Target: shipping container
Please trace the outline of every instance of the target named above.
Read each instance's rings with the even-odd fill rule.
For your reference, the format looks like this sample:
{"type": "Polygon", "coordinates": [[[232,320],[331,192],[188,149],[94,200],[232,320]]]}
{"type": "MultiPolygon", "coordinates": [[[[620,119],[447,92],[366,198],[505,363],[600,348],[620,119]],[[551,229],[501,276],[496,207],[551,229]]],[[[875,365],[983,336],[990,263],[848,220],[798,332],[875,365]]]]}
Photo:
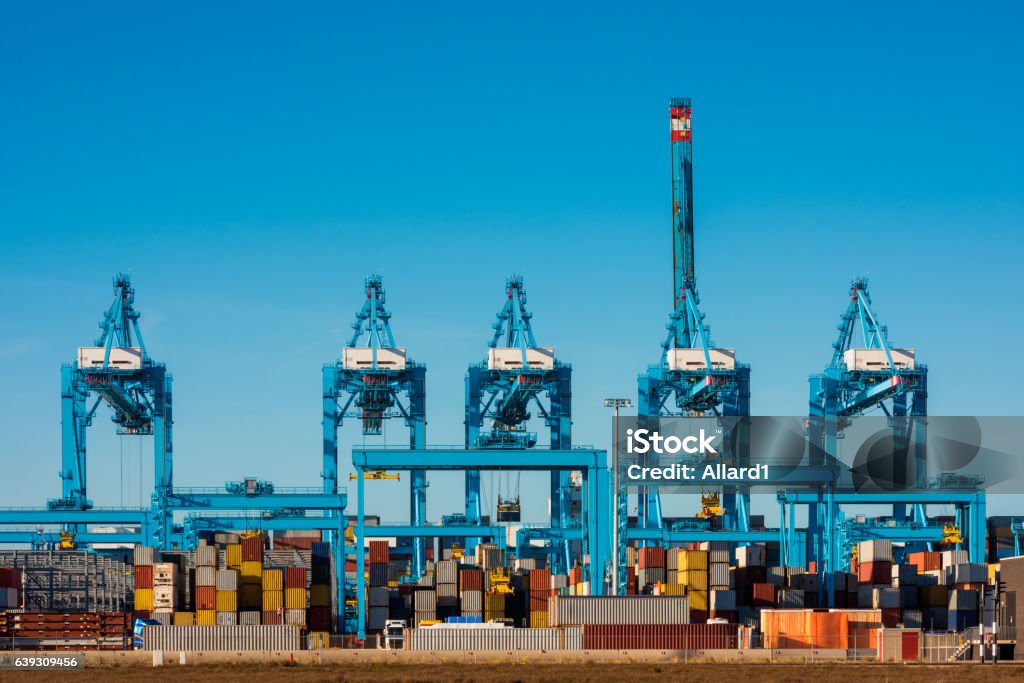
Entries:
{"type": "Polygon", "coordinates": [[[216,591],[216,608],[218,612],[238,612],[238,595],[236,591],[224,590],[216,591]]]}
{"type": "Polygon", "coordinates": [[[152,565],[137,565],[134,567],[135,587],[137,589],[149,589],[153,588],[153,569],[152,565]]]}
{"type": "Polygon", "coordinates": [[[690,596],[591,596],[587,597],[567,596],[557,596],[550,599],[549,607],[549,626],[570,626],[590,624],[684,624],[689,622],[690,596]]]}
{"type": "Polygon", "coordinates": [[[147,626],[143,627],[143,650],[178,651],[284,651],[301,649],[300,627],[291,625],[281,626],[147,626]]]}
{"type": "Polygon", "coordinates": [[[136,545],[133,553],[134,565],[137,567],[141,565],[153,565],[158,557],[154,547],[136,545]]]}
{"type": "Polygon", "coordinates": [[[647,649],[670,650],[691,650],[734,649],[738,648],[738,627],[730,624],[645,624],[641,625],[582,625],[582,650],[640,650],[647,649]]]}
{"type": "Polygon", "coordinates": [[[221,569],[216,572],[216,577],[215,581],[217,590],[237,590],[239,585],[238,577],[239,577],[238,571],[234,569],[221,569]]]}
{"type": "Polygon", "coordinates": [[[196,625],[199,626],[216,626],[217,613],[215,609],[197,609],[195,613],[196,625]]]}
{"type": "Polygon", "coordinates": [[[195,624],[195,616],[194,612],[173,612],[173,625],[178,626],[190,626],[195,624]]]}
{"type": "Polygon", "coordinates": [[[283,571],[279,569],[262,569],[262,586],[264,591],[282,591],[284,587],[283,571]]]}
{"type": "Polygon", "coordinates": [[[262,594],[262,609],[264,613],[271,611],[276,611],[284,608],[283,590],[264,590],[262,594]]]}
{"type": "Polygon", "coordinates": [[[197,569],[202,566],[215,567],[218,565],[218,550],[216,546],[208,545],[198,545],[195,550],[195,564],[197,569]]]}
{"type": "Polygon", "coordinates": [[[216,588],[212,586],[198,586],[193,590],[194,606],[197,610],[216,610],[216,588]]]}
{"type": "Polygon", "coordinates": [[[261,612],[254,610],[239,611],[239,625],[260,625],[261,621],[261,612]]]}
{"type": "Polygon", "coordinates": [[[307,580],[306,569],[303,567],[287,567],[285,570],[285,589],[301,589],[305,590],[307,586],[307,580]]]}
{"type": "Polygon", "coordinates": [[[858,563],[873,563],[884,562],[891,563],[892,559],[892,542],[888,540],[875,539],[871,540],[861,541],[858,545],[858,563]]]}
{"type": "Polygon", "coordinates": [[[228,544],[225,549],[225,563],[228,568],[235,569],[240,569],[242,562],[241,544],[228,544]]]}
{"type": "Polygon", "coordinates": [[[549,651],[562,649],[564,640],[559,628],[514,628],[486,625],[470,628],[451,627],[439,625],[429,627],[409,629],[405,631],[405,649],[416,651],[463,651],[502,650],[506,651],[535,650],[549,651]]]}
{"type": "Polygon", "coordinates": [[[306,625],[306,617],[307,613],[305,609],[286,609],[284,613],[284,624],[304,626],[306,625]]]}
{"type": "Polygon", "coordinates": [[[217,584],[217,569],[213,566],[197,566],[195,569],[195,586],[202,586],[215,587],[217,584]]]}
{"type": "Polygon", "coordinates": [[[238,626],[238,616],[237,612],[231,611],[218,611],[216,617],[217,626],[238,626]]]}
{"type": "Polygon", "coordinates": [[[389,561],[389,542],[386,540],[371,540],[369,543],[369,564],[387,564],[389,561]]]}

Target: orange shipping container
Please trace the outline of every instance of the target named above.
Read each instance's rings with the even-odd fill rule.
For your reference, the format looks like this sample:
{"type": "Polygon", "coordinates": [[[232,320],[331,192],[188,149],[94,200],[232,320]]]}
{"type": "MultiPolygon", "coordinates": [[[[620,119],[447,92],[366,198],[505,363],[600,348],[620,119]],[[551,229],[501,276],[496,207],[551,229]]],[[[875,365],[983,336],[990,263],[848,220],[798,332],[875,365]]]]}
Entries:
{"type": "Polygon", "coordinates": [[[197,586],[195,589],[195,606],[196,610],[211,610],[216,611],[216,588],[213,586],[197,586]]]}

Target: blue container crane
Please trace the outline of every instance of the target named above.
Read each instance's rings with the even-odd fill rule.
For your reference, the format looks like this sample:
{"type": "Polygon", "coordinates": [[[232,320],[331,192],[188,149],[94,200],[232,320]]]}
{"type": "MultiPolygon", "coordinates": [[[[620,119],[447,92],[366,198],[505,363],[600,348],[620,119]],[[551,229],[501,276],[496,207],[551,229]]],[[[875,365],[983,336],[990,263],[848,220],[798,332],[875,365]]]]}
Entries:
{"type": "MultiPolygon", "coordinates": [[[[396,346],[390,325],[390,314],[385,307],[385,292],[380,275],[371,275],[365,279],[365,300],[352,325],[354,332],[342,353],[342,358],[323,367],[323,489],[326,494],[338,491],[338,430],[347,418],[359,419],[363,435],[382,435],[384,421],[392,418],[401,419],[408,430],[409,448],[420,449],[425,448],[426,432],[425,383],[426,367],[406,358],[405,349],[396,346]]],[[[414,469],[410,474],[410,519],[413,526],[420,526],[426,523],[426,472],[414,469]]],[[[425,538],[413,538],[412,568],[417,576],[424,572],[426,564],[425,538]]],[[[333,539],[340,544],[343,540],[333,539]]]]}
{"type": "MultiPolygon", "coordinates": [[[[532,315],[526,308],[527,299],[522,277],[514,275],[506,280],[506,300],[492,325],[494,332],[488,344],[488,360],[469,366],[466,377],[465,445],[470,449],[530,449],[537,445],[537,434],[528,430],[533,408],[549,429],[551,449],[571,449],[571,365],[556,360],[553,349],[538,347],[531,324],[532,315]]],[[[550,485],[551,504],[550,525],[556,529],[574,526],[571,511],[574,490],[570,471],[552,471],[550,485]]],[[[465,475],[465,515],[471,524],[480,524],[483,517],[480,493],[480,470],[468,470],[465,475]]],[[[558,544],[559,550],[551,558],[552,571],[565,571],[572,566],[568,540],[558,544]]],[[[466,552],[472,553],[479,539],[466,538],[466,552]]]]}
{"type": "MultiPolygon", "coordinates": [[[[714,347],[704,313],[700,312],[695,272],[693,208],[691,98],[675,98],[670,101],[670,135],[672,179],[673,262],[673,286],[674,306],[666,326],[668,333],[662,345],[661,360],[638,377],[638,419],[678,416],[749,416],[749,366],[735,362],[734,350],[714,347]]],[[[749,494],[737,486],[724,489],[722,501],[724,529],[749,531],[749,494]]],[[[642,486],[638,491],[638,527],[642,529],[660,529],[663,525],[659,493],[642,486]]],[[[621,491],[616,494],[616,506],[620,529],[626,529],[627,508],[626,495],[621,491]]],[[[625,567],[625,544],[620,544],[620,566],[625,567]]]]}

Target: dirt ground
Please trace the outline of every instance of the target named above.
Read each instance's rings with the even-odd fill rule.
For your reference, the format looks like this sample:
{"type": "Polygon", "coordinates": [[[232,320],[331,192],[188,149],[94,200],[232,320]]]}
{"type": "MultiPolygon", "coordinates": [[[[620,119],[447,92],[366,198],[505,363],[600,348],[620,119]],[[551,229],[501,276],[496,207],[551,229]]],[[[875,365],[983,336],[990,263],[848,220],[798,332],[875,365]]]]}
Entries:
{"type": "Polygon", "coordinates": [[[901,683],[951,681],[962,683],[1005,681],[1024,683],[1024,665],[1005,664],[984,666],[975,664],[940,666],[915,665],[837,664],[790,665],[780,664],[640,664],[625,665],[593,663],[578,665],[443,664],[433,665],[371,664],[326,666],[242,665],[212,665],[149,667],[99,667],[67,672],[0,672],[0,680],[44,682],[56,680],[107,683],[134,680],[209,683],[213,681],[245,681],[251,683],[334,681],[356,682],[411,681],[441,681],[448,683],[483,681],[490,683],[615,681],[619,683],[636,683],[650,681],[731,681],[765,683],[777,681],[800,683],[901,683]]]}

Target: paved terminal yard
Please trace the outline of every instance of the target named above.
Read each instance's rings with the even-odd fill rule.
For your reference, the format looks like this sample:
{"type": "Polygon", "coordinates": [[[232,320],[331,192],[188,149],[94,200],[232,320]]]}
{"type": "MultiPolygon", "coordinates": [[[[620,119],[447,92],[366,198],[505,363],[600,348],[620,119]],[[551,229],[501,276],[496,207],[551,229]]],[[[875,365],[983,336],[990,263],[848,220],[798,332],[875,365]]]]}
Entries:
{"type": "Polygon", "coordinates": [[[210,683],[221,680],[255,683],[286,681],[423,681],[508,683],[538,681],[615,681],[622,683],[645,681],[738,681],[742,683],[780,681],[801,683],[914,682],[956,681],[960,683],[999,681],[1024,681],[1024,662],[1005,661],[996,665],[972,663],[938,665],[918,664],[882,664],[871,662],[808,661],[788,656],[777,661],[737,662],[724,663],[713,659],[689,660],[670,654],[627,652],[567,653],[399,653],[379,651],[336,650],[323,652],[318,658],[314,652],[188,653],[183,664],[179,653],[126,652],[88,653],[86,669],[59,673],[52,671],[1,671],[0,680],[50,681],[63,680],[107,682],[136,680],[210,683]]]}

